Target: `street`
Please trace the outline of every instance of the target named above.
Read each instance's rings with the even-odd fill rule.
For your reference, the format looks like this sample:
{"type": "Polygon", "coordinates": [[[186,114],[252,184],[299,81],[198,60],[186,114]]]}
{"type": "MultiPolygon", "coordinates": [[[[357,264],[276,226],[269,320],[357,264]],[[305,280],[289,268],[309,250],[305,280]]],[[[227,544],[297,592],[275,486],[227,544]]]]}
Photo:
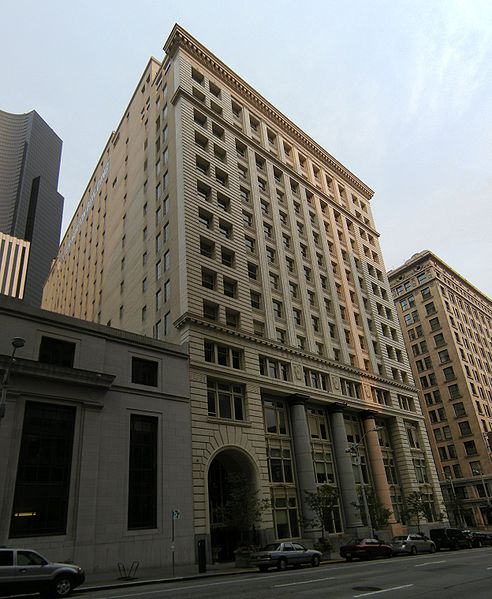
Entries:
{"type": "Polygon", "coordinates": [[[98,599],[154,599],[174,597],[181,599],[193,598],[208,599],[228,598],[243,599],[270,599],[279,597],[355,599],[365,597],[379,597],[405,599],[452,599],[457,598],[490,599],[492,583],[492,547],[452,552],[444,551],[431,555],[422,555],[370,561],[323,565],[318,568],[306,567],[281,573],[274,570],[264,574],[255,573],[126,588],[115,590],[77,593],[79,597],[98,599]]]}

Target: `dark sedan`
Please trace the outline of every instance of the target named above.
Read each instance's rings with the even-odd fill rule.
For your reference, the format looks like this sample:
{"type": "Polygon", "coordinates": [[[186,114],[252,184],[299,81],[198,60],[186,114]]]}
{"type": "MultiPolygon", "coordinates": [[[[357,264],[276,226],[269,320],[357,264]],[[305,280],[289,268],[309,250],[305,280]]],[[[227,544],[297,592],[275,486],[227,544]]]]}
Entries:
{"type": "Polygon", "coordinates": [[[253,554],[250,560],[250,565],[258,567],[260,571],[264,572],[271,567],[275,567],[280,570],[284,570],[289,566],[296,566],[304,564],[310,564],[314,567],[319,566],[321,558],[321,553],[316,550],[308,549],[299,543],[293,542],[275,542],[264,547],[259,551],[253,554]]]}
{"type": "Polygon", "coordinates": [[[340,556],[348,561],[352,561],[354,559],[371,559],[381,557],[392,557],[394,552],[392,547],[376,539],[370,538],[366,538],[364,539],[353,539],[346,544],[340,547],[340,556]]]}

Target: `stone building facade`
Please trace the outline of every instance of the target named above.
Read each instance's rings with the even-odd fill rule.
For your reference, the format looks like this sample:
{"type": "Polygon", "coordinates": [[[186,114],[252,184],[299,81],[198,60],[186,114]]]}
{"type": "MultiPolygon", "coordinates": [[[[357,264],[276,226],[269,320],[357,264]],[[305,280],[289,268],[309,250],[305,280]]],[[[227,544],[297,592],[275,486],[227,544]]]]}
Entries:
{"type": "Polygon", "coordinates": [[[2,378],[12,353],[11,340],[20,336],[26,343],[16,351],[7,386],[3,386],[2,396],[6,398],[5,415],[0,421],[0,544],[34,548],[60,561],[70,560],[83,566],[87,572],[116,570],[118,561],[128,567],[136,560],[143,566],[169,566],[172,562],[172,512],[178,509],[181,517],[175,524],[174,558],[177,564],[194,563],[191,462],[191,438],[187,355],[183,349],[175,345],[44,311],[10,298],[0,297],[0,371],[2,378]]]}
{"type": "Polygon", "coordinates": [[[189,350],[195,535],[224,559],[231,556],[238,539],[224,524],[223,513],[230,472],[242,472],[273,508],[264,514],[258,534],[265,538],[297,539],[320,534],[303,526],[310,513],[305,494],[326,483],[338,490],[339,500],[329,532],[335,535],[363,533],[359,494],[362,485],[374,490],[380,503],[392,511],[391,524],[395,531],[405,522],[405,497],[418,489],[425,494],[431,519],[440,511],[442,499],[414,383],[389,287],[370,205],[373,192],[362,182],[177,24],[166,41],[163,63],[151,58],[114,133],[110,137],[62,243],[43,295],[46,309],[186,345],[189,350]],[[362,464],[363,481],[346,448],[358,443],[362,464]]]}

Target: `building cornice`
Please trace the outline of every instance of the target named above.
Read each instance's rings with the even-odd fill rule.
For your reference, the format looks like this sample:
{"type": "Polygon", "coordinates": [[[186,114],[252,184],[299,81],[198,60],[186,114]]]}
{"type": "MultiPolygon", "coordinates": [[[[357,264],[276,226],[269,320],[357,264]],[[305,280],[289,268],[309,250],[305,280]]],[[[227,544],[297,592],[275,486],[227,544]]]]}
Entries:
{"type": "Polygon", "coordinates": [[[196,60],[214,73],[220,78],[226,81],[229,86],[235,90],[237,94],[248,101],[260,111],[271,119],[284,131],[296,139],[298,143],[308,150],[349,184],[360,192],[369,201],[375,192],[365,184],[286,117],[235,73],[180,26],[176,23],[164,46],[164,50],[171,59],[180,48],[184,50],[196,60]]]}
{"type": "Polygon", "coordinates": [[[336,362],[308,352],[276,343],[271,340],[259,337],[237,329],[232,329],[224,326],[219,323],[206,320],[201,317],[187,312],[174,322],[177,329],[181,329],[188,325],[193,325],[203,329],[208,329],[223,334],[250,342],[256,345],[266,347],[276,351],[291,355],[295,358],[305,359],[318,364],[320,368],[325,368],[327,372],[334,374],[345,374],[352,377],[359,382],[371,382],[391,388],[397,388],[408,393],[417,394],[417,388],[413,386],[389,379],[358,369],[354,367],[336,362]]]}

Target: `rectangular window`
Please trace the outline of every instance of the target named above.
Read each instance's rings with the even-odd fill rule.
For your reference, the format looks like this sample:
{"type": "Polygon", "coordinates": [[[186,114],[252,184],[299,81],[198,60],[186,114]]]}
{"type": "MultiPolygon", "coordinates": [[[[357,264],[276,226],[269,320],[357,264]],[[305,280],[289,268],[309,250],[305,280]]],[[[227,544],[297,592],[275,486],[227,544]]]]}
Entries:
{"type": "Polygon", "coordinates": [[[75,421],[76,408],[46,403],[26,401],[24,419],[18,465],[10,530],[10,537],[29,537],[43,535],[57,535],[66,533],[75,421]]]}
{"type": "Polygon", "coordinates": [[[39,351],[38,361],[47,364],[67,367],[71,368],[73,367],[76,343],[50,337],[42,336],[39,351]]]}
{"type": "Polygon", "coordinates": [[[244,402],[244,387],[241,385],[236,385],[221,381],[219,381],[208,378],[207,383],[208,416],[242,421],[245,419],[244,402]]]}
{"type": "Polygon", "coordinates": [[[158,386],[158,362],[141,358],[132,357],[132,383],[156,387],[158,386]]]}
{"type": "Polygon", "coordinates": [[[156,528],[157,524],[157,441],[158,421],[157,417],[132,414],[130,420],[130,443],[128,501],[128,529],[145,529],[156,528]]]}

